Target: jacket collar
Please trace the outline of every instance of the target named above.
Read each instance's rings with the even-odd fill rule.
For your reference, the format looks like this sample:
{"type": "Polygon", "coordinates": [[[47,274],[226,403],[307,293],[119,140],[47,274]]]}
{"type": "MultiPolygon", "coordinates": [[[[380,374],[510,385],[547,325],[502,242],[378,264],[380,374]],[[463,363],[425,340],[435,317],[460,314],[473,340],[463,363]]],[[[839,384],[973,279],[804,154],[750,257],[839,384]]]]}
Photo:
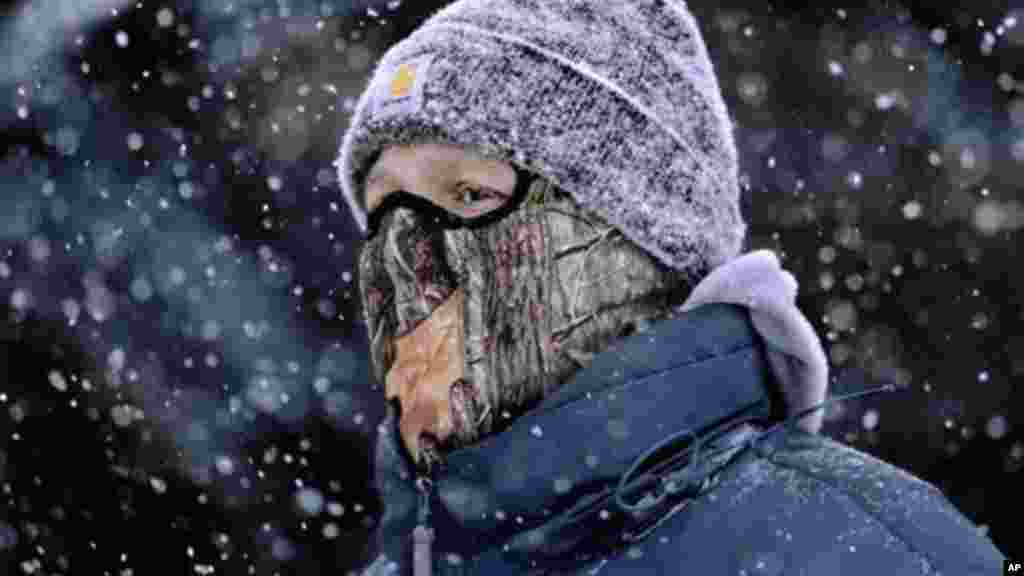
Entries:
{"type": "Polygon", "coordinates": [[[771,417],[770,407],[780,408],[773,393],[762,344],[743,306],[713,303],[654,324],[648,331],[635,334],[598,355],[561,388],[503,432],[474,445],[450,453],[435,477],[430,507],[438,554],[472,555],[489,546],[495,546],[548,520],[586,495],[615,484],[640,455],[671,434],[686,430],[701,431],[739,415],[771,417]]]}

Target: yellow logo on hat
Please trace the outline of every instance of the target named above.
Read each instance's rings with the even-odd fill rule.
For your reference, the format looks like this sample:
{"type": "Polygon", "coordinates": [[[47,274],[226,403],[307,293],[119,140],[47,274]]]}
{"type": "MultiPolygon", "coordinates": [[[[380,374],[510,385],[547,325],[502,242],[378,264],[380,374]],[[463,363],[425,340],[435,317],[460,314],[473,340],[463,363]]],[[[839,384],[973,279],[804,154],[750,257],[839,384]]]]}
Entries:
{"type": "Polygon", "coordinates": [[[396,98],[408,95],[415,82],[416,76],[416,67],[407,63],[399,66],[392,80],[390,87],[390,92],[391,96],[396,98]]]}

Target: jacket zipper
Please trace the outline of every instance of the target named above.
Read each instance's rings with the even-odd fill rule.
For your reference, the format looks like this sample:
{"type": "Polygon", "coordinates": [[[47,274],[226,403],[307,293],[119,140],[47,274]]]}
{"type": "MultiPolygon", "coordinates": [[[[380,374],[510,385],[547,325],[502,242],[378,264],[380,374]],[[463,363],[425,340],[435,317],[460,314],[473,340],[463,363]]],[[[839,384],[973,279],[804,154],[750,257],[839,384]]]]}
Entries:
{"type": "Polygon", "coordinates": [[[429,476],[421,475],[416,479],[416,484],[419,494],[418,522],[412,533],[413,543],[413,576],[432,576],[432,545],[434,538],[434,531],[430,524],[430,500],[433,487],[433,481],[429,476]]]}

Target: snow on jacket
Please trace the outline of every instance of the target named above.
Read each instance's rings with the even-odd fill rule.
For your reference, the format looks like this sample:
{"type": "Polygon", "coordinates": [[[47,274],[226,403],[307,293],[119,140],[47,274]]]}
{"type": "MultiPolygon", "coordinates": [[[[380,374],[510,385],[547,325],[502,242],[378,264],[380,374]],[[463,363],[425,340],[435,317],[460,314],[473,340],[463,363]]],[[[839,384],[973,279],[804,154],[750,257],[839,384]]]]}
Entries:
{"type": "Polygon", "coordinates": [[[414,527],[428,525],[434,536],[423,566],[436,575],[586,574],[907,575],[988,575],[1000,573],[1004,556],[935,486],[872,456],[817,434],[827,379],[826,360],[811,325],[795,306],[796,282],[769,251],[757,251],[720,266],[699,285],[677,315],[623,340],[599,355],[564,386],[500,434],[449,454],[444,467],[418,491],[412,463],[399,441],[393,408],[379,430],[375,480],[386,510],[375,535],[376,558],[362,575],[413,575],[414,527]]]}

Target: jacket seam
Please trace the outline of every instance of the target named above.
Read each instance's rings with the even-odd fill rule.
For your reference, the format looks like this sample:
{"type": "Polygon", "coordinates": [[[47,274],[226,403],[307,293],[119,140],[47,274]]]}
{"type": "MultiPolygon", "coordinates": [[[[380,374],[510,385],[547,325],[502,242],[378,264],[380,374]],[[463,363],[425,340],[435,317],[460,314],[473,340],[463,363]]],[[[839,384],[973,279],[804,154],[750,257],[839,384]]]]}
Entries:
{"type": "Polygon", "coordinates": [[[728,357],[755,347],[752,343],[748,343],[741,346],[721,353],[706,357],[687,361],[654,371],[643,376],[631,379],[624,383],[619,387],[626,387],[634,383],[643,381],[662,374],[669,371],[692,366],[728,357]]]}
{"type": "Polygon", "coordinates": [[[808,471],[804,468],[778,461],[774,456],[770,456],[766,459],[777,467],[789,469],[814,480],[823,485],[830,490],[845,495],[858,506],[864,514],[876,520],[889,534],[903,542],[909,551],[923,558],[933,566],[944,565],[931,556],[910,543],[906,537],[883,518],[869,509],[864,499],[856,493],[844,489],[821,476],[808,471]]]}
{"type": "MultiPolygon", "coordinates": [[[[612,386],[604,387],[597,391],[591,391],[587,394],[610,393],[626,390],[633,385],[675,370],[726,358],[756,347],[752,342],[727,351],[698,359],[693,359],[676,364],[633,378],[612,386]]],[[[586,393],[581,397],[549,408],[536,414],[538,416],[557,410],[566,409],[581,402],[589,401],[586,393]]]]}

